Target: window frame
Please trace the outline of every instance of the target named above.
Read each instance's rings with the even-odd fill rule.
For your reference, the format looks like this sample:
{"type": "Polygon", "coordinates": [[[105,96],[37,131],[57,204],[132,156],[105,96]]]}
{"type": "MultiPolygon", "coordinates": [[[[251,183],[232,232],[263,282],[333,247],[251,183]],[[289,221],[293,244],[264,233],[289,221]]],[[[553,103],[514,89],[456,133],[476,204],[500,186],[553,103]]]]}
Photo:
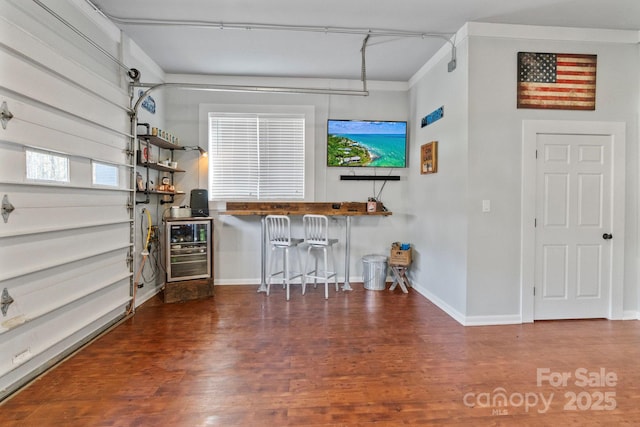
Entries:
{"type": "MultiPolygon", "coordinates": [[[[315,107],[308,105],[259,105],[237,104],[200,104],[200,145],[209,148],[209,113],[265,114],[288,115],[304,115],[305,122],[304,127],[304,199],[289,199],[299,201],[314,201],[314,187],[315,167],[314,163],[315,151],[315,107]]],[[[201,188],[209,188],[209,167],[200,172],[198,181],[201,188]]],[[[227,200],[217,199],[213,199],[213,195],[209,191],[209,202],[216,203],[225,203],[227,200]]],[[[246,199],[234,198],[229,200],[238,201],[260,201],[252,198],[246,199]]]]}
{"type": "Polygon", "coordinates": [[[120,172],[120,167],[117,165],[95,160],[91,160],[91,178],[92,186],[96,187],[107,188],[120,188],[120,179],[121,181],[120,172]],[[115,173],[115,184],[111,184],[101,183],[96,182],[96,166],[103,167],[101,166],[112,168],[115,173]]]}
{"type": "Polygon", "coordinates": [[[71,183],[71,165],[70,156],[52,151],[45,150],[27,147],[25,147],[25,177],[27,181],[32,182],[46,183],[50,184],[67,185],[71,183]],[[51,179],[35,177],[30,177],[29,158],[31,152],[36,155],[47,156],[62,159],[66,165],[65,178],[61,180],[57,179],[51,179]]]}

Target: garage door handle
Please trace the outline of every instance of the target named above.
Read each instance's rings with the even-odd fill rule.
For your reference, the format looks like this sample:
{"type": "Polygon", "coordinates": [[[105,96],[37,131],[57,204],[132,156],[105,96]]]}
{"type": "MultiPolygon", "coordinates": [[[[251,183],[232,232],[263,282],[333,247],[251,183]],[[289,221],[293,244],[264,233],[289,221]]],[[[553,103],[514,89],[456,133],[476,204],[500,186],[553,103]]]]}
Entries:
{"type": "Polygon", "coordinates": [[[604,238],[602,239],[609,240],[613,238],[612,234],[606,233],[604,233],[602,237],[604,238]]]}
{"type": "Polygon", "coordinates": [[[10,203],[7,195],[5,194],[2,200],[0,211],[5,223],[9,222],[8,221],[9,216],[15,209],[15,207],[10,203]]]}

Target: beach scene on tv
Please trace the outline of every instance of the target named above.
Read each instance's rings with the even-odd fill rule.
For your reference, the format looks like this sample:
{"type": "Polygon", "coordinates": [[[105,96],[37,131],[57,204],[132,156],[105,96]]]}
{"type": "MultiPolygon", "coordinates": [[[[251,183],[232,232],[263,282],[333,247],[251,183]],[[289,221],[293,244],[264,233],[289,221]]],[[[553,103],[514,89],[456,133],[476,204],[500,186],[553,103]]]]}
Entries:
{"type": "Polygon", "coordinates": [[[333,120],[328,120],[327,152],[327,166],[359,167],[406,167],[406,134],[407,122],[374,121],[333,120]]]}

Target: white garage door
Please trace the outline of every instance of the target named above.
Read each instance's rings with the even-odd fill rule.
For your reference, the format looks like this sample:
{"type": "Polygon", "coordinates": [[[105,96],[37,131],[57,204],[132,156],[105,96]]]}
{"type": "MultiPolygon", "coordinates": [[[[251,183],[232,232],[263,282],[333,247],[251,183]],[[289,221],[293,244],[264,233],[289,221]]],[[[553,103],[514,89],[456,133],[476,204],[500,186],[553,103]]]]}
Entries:
{"type": "MultiPolygon", "coordinates": [[[[33,2],[3,1],[0,10],[0,100],[4,107],[4,127],[0,129],[0,200],[4,201],[3,216],[0,220],[0,292],[2,296],[2,312],[0,316],[0,400],[29,379],[122,317],[130,300],[131,270],[128,260],[131,250],[131,165],[127,91],[119,87],[118,69],[105,58],[101,59],[75,34],[33,2]]],[[[56,5],[63,13],[88,27],[88,19],[67,3],[56,5]]]]}

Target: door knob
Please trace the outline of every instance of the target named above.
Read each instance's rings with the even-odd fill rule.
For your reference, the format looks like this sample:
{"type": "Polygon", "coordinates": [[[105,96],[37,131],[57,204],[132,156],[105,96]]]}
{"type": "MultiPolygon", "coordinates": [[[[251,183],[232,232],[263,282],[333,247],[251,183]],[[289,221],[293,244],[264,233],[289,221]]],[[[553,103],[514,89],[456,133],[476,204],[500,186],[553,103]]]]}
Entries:
{"type": "Polygon", "coordinates": [[[613,238],[612,234],[608,233],[604,233],[602,237],[604,238],[602,239],[609,240],[613,238]]]}

